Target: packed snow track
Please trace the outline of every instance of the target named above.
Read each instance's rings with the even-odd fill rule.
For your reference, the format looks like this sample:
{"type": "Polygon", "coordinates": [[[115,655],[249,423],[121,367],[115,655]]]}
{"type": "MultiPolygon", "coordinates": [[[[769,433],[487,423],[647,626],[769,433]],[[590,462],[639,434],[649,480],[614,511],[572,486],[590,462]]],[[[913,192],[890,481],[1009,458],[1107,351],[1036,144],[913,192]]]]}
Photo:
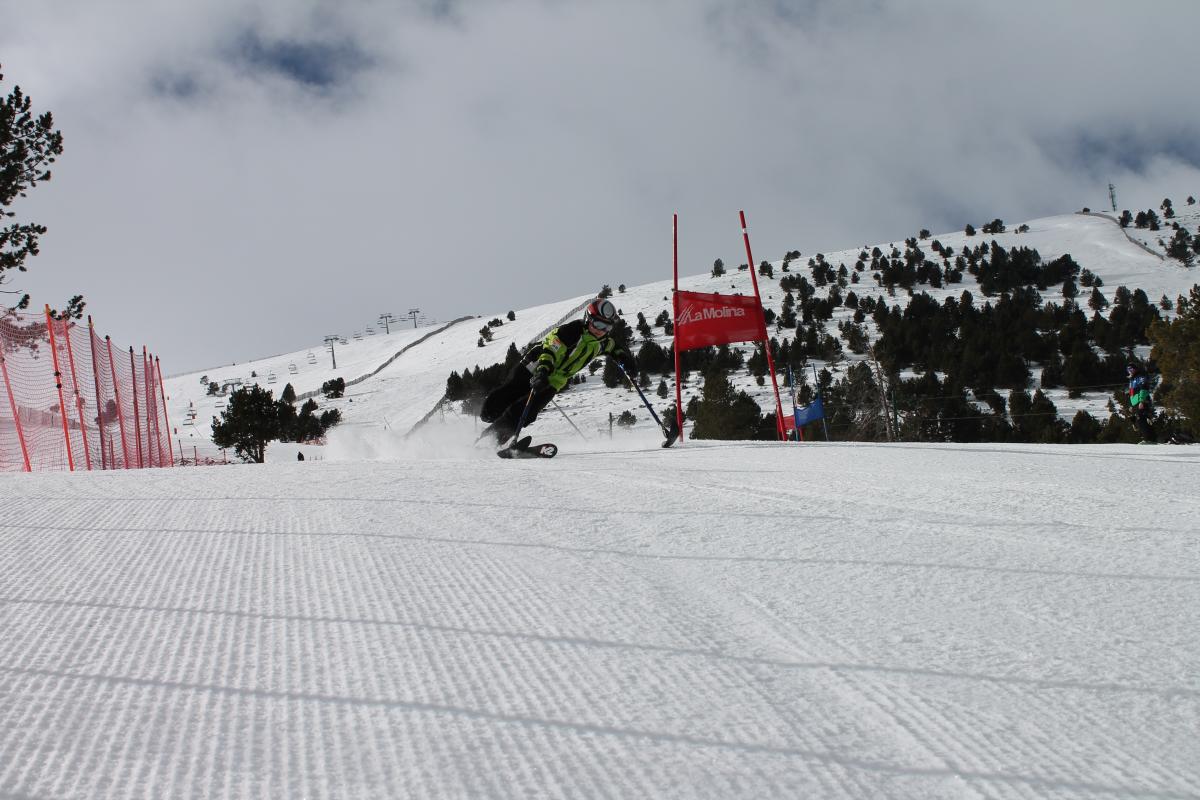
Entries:
{"type": "Polygon", "coordinates": [[[433,457],[120,473],[1,475],[0,493],[0,799],[533,797],[712,798],[1194,798],[1200,796],[1200,455],[1194,448],[690,443],[664,452],[653,441],[628,443],[621,452],[577,440],[553,460],[508,461],[449,447],[433,457]]]}

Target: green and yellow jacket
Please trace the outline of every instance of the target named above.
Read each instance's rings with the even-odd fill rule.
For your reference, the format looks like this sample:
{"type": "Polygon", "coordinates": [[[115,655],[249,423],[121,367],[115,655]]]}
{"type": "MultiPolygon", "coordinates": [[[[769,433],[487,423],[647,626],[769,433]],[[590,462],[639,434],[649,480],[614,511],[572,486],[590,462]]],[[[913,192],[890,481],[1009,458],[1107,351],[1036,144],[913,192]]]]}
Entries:
{"type": "Polygon", "coordinates": [[[576,320],[564,324],[550,331],[543,340],[528,351],[523,359],[532,372],[547,371],[549,384],[558,392],[566,385],[571,378],[595,358],[604,355],[616,358],[626,365],[632,360],[628,352],[610,337],[598,338],[592,335],[582,320],[576,320]]]}

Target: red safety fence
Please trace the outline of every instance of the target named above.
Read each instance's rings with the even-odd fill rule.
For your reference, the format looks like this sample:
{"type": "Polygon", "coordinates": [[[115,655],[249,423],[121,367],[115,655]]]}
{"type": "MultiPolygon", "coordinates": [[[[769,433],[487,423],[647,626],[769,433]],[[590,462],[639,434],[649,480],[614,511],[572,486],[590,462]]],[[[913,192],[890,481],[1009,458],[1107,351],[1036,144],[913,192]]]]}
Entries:
{"type": "Polygon", "coordinates": [[[55,319],[47,308],[44,315],[25,315],[10,311],[0,312],[0,379],[3,383],[0,398],[0,471],[88,470],[144,468],[175,465],[159,361],[146,351],[119,347],[94,332],[90,316],[86,326],[75,320],[55,319]]]}

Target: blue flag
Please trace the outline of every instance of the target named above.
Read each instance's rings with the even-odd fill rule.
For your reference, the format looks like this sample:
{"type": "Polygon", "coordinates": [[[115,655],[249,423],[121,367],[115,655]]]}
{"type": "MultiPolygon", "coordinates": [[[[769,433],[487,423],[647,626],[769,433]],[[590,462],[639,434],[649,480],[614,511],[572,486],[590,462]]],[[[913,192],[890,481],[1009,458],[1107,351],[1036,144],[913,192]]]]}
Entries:
{"type": "Polygon", "coordinates": [[[794,410],[796,428],[798,428],[804,425],[824,418],[824,412],[821,398],[818,396],[813,402],[807,405],[798,407],[794,410]]]}

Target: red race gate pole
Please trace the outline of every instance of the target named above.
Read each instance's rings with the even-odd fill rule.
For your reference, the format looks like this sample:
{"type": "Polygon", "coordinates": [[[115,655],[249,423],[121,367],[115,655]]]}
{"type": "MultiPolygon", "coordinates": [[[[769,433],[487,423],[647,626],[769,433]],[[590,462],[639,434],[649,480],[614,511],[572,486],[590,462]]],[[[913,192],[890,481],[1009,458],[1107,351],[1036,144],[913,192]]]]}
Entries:
{"type": "Polygon", "coordinates": [[[143,377],[146,420],[147,424],[147,449],[152,467],[162,465],[161,446],[161,439],[157,415],[153,407],[157,405],[153,391],[153,363],[147,352],[147,348],[143,345],[143,377]]]}
{"type": "Polygon", "coordinates": [[[92,469],[85,422],[85,401],[79,390],[75,361],[73,355],[73,347],[71,343],[70,322],[67,318],[62,320],[64,337],[66,341],[69,363],[72,375],[73,390],[75,397],[75,403],[78,414],[86,466],[88,472],[92,469]]]}
{"type": "MultiPolygon", "coordinates": [[[[107,335],[105,339],[110,366],[110,371],[113,383],[114,399],[117,408],[119,427],[122,443],[122,449],[124,468],[130,469],[131,465],[128,454],[125,422],[119,394],[119,383],[115,370],[115,362],[112,355],[111,340],[107,335]]],[[[115,468],[115,452],[113,452],[113,459],[115,468]]]]}
{"type": "Polygon", "coordinates": [[[22,454],[26,472],[32,472],[27,446],[21,425],[19,410],[14,398],[4,355],[0,351],[0,371],[2,371],[6,389],[22,454]]]}
{"type": "Polygon", "coordinates": [[[171,431],[166,405],[165,389],[163,383],[161,372],[161,364],[159,359],[156,355],[154,358],[155,370],[159,385],[163,420],[166,426],[166,432],[165,437],[167,455],[171,460],[170,465],[175,466],[173,455],[173,451],[169,446],[169,438],[171,431]]]}
{"type": "Polygon", "coordinates": [[[58,356],[50,307],[46,304],[45,311],[51,348],[54,371],[54,375],[60,402],[60,409],[62,416],[63,427],[69,470],[73,472],[74,466],[65,401],[63,395],[60,369],[58,356]]]}
{"type": "MultiPolygon", "coordinates": [[[[785,439],[782,410],[775,368],[771,351],[769,334],[765,325],[765,315],[762,328],[763,343],[769,368],[777,406],[776,422],[778,435],[781,441],[785,439]]],[[[756,276],[756,270],[751,251],[744,211],[738,211],[747,254],[748,264],[756,297],[761,307],[761,297],[756,276]]]]}
{"type": "Polygon", "coordinates": [[[673,327],[673,343],[675,374],[676,413],[677,417],[678,437],[680,444],[684,441],[682,400],[681,390],[680,353],[676,336],[678,329],[677,325],[678,317],[678,216],[676,212],[673,216],[672,234],[673,238],[673,295],[672,299],[673,327]]]}
{"type": "Polygon", "coordinates": [[[143,411],[146,415],[146,446],[148,466],[152,468],[156,466],[155,461],[156,435],[154,429],[154,416],[152,412],[153,398],[150,392],[150,379],[147,361],[146,349],[143,345],[143,370],[141,379],[143,392],[143,411]]]}
{"type": "Polygon", "coordinates": [[[130,363],[132,374],[131,387],[133,398],[134,418],[137,452],[137,462],[138,468],[144,468],[141,437],[140,418],[137,395],[137,375],[133,347],[130,345],[129,350],[130,363]]]}
{"type": "Polygon", "coordinates": [[[101,469],[105,470],[109,469],[105,438],[106,439],[104,420],[104,409],[102,405],[102,399],[98,363],[96,355],[94,325],[91,315],[88,315],[88,330],[90,351],[93,370],[96,403],[97,409],[97,424],[98,428],[101,458],[101,469]]]}

